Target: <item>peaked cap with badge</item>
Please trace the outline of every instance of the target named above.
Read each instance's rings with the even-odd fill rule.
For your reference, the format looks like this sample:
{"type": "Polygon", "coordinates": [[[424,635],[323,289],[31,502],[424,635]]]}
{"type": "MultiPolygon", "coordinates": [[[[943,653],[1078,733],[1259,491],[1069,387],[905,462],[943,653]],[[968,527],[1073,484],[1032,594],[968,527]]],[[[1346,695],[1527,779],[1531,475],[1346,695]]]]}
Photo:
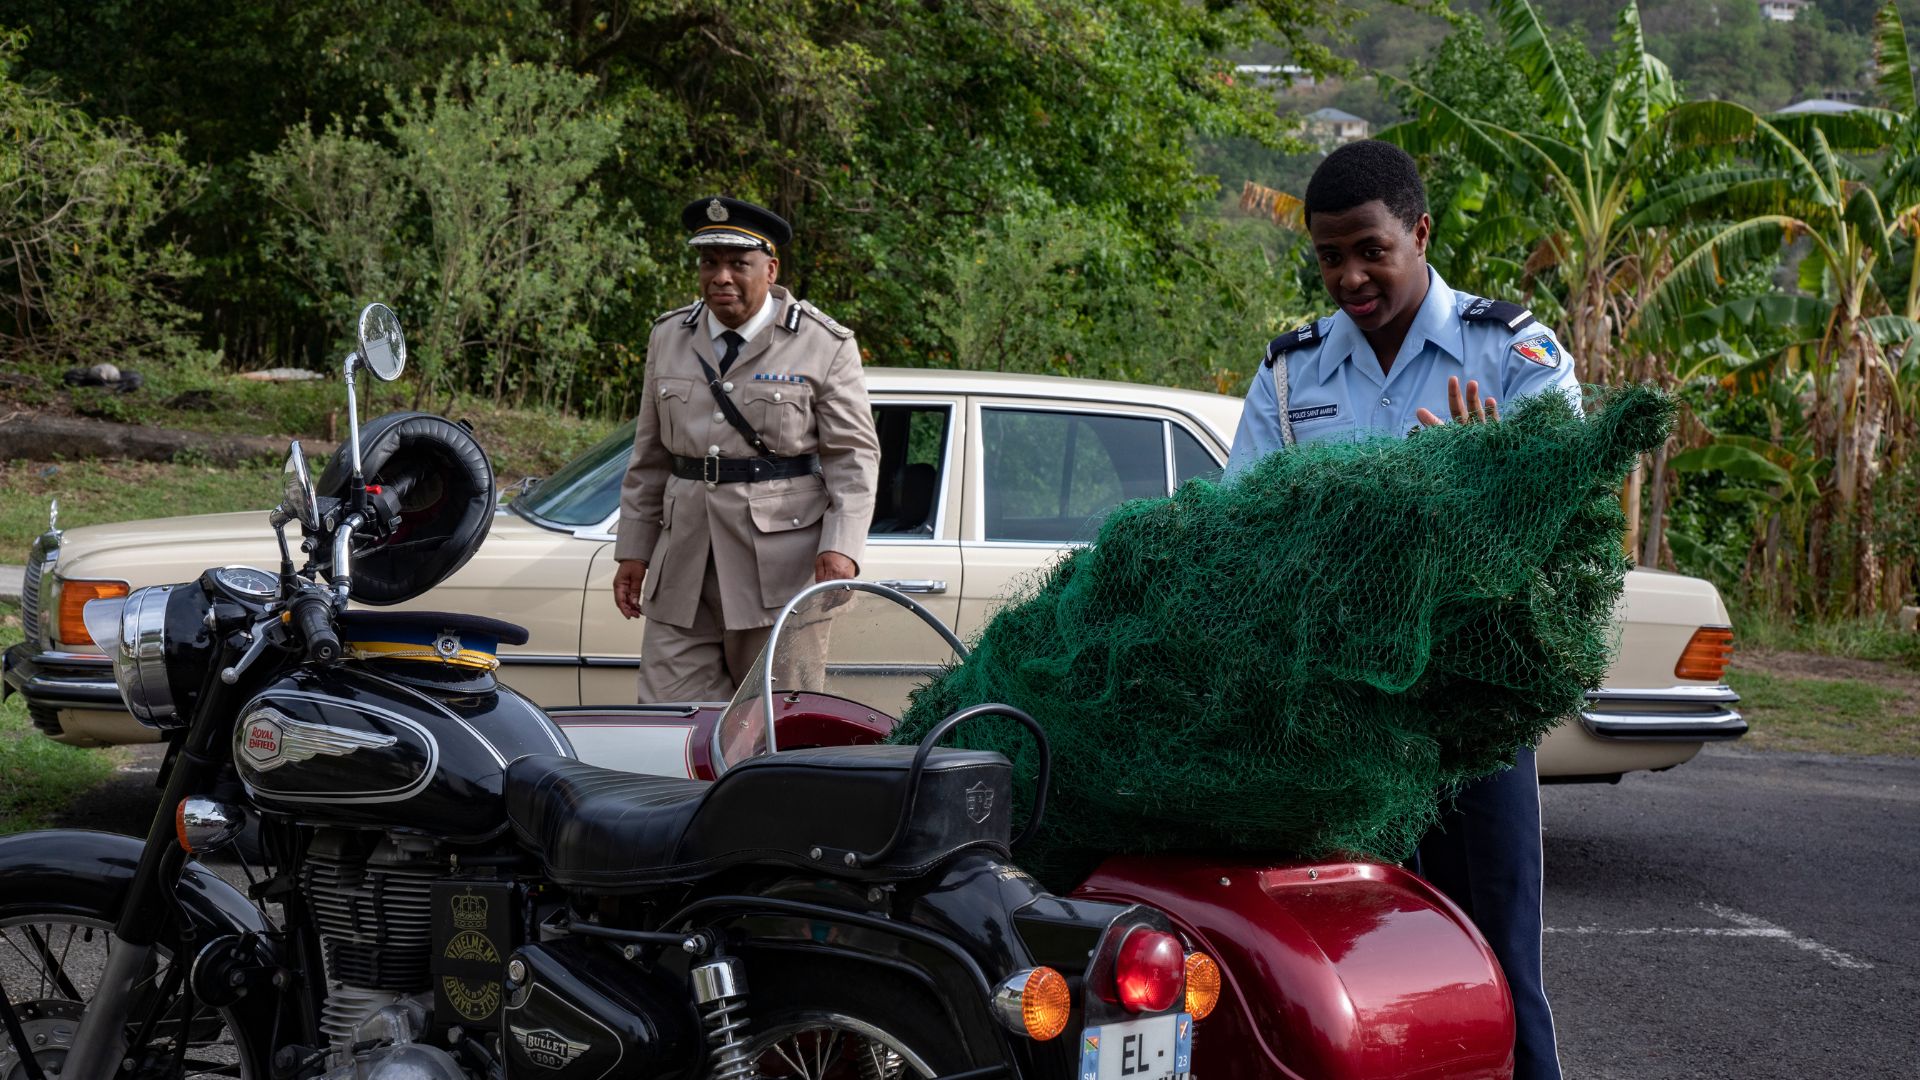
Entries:
{"type": "MultiPolygon", "coordinates": [[[[640,604],[647,621],[641,675],[642,700],[720,700],[732,693],[724,671],[657,679],[647,657],[677,647],[679,639],[664,629],[721,628],[728,653],[743,652],[749,664],[781,607],[813,579],[816,556],[833,551],[859,564],[874,506],[879,454],[859,349],[852,331],[775,283],[759,308],[738,328],[725,327],[699,300],[658,317],[650,336],[633,452],[623,486],[615,557],[647,563],[640,604]]],[[[740,200],[711,195],[690,203],[682,215],[692,245],[758,249],[774,254],[791,239],[791,227],[773,212],[740,200]]]]}
{"type": "Polygon", "coordinates": [[[776,256],[791,240],[792,230],[788,222],[772,211],[751,203],[723,196],[711,196],[694,200],[684,208],[681,216],[683,227],[690,233],[689,246],[702,247],[714,246],[759,249],[776,256]]]}

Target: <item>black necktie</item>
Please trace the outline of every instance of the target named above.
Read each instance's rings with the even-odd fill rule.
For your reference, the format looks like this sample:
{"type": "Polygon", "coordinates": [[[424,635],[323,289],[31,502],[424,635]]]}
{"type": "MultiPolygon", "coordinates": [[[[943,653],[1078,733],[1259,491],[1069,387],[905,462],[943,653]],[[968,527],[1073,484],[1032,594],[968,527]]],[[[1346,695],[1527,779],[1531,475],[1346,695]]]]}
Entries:
{"type": "Polygon", "coordinates": [[[719,363],[719,371],[723,376],[728,370],[737,357],[741,348],[745,344],[745,339],[735,331],[727,330],[721,336],[721,340],[726,344],[725,352],[719,363]]]}

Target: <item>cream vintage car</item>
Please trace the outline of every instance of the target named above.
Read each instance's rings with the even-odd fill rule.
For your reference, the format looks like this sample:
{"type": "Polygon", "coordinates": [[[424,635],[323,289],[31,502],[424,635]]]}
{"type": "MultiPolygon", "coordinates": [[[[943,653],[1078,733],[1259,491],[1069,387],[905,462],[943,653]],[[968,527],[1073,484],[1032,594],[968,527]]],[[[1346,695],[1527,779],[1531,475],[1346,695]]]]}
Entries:
{"type": "MultiPolygon", "coordinates": [[[[882,451],[879,496],[862,575],[912,594],[964,637],[976,631],[1015,583],[1091,533],[1092,522],[1122,499],[1167,495],[1179,482],[1221,469],[1242,407],[1239,399],[1212,394],[1080,379],[944,371],[871,369],[868,378],[882,451]]],[[[611,595],[617,498],[631,437],[630,424],[502,509],[480,551],[452,578],[406,606],[484,614],[518,622],[531,632],[526,646],[501,650],[502,678],[547,707],[632,702],[641,627],[618,616],[611,595]]],[[[107,663],[88,637],[79,615],[87,598],[193,578],[210,565],[276,566],[277,550],[263,511],[152,520],[48,532],[29,553],[24,603],[26,641],[5,654],[5,684],[26,695],[34,723],[53,738],[78,745],[130,743],[158,738],[123,709],[107,663]]],[[[1728,614],[1711,583],[1675,574],[1636,570],[1627,579],[1622,646],[1605,686],[1592,692],[1588,708],[1550,733],[1539,754],[1540,771],[1551,780],[1611,780],[1628,771],[1667,768],[1690,759],[1706,741],[1737,738],[1747,730],[1720,675],[1732,648],[1728,614]]]]}

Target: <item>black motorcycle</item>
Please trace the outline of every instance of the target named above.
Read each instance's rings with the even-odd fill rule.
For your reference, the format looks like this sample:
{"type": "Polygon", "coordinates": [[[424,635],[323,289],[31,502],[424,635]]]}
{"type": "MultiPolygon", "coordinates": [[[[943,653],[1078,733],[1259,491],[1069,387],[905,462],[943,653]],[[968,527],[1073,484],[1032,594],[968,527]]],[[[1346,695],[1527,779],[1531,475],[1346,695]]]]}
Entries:
{"type": "Polygon", "coordinates": [[[1001,755],[934,746],[955,725],[987,712],[1034,724],[1014,709],[992,705],[950,718],[921,745],[785,750],[736,762],[714,782],[616,772],[577,761],[564,732],[539,708],[493,678],[495,648],[527,640],[520,627],[475,615],[355,609],[348,602],[400,603],[446,579],[477,550],[496,507],[491,465],[465,427],[415,412],[357,424],[352,383],[357,370],[391,381],[404,365],[405,343],[392,311],[374,304],[359,319],[359,349],[345,361],[351,438],[316,484],[296,442],[288,460],[285,502],[271,516],[282,547],[277,574],[238,566],[88,604],[84,615],[133,714],[165,735],[161,807],[146,838],[56,830],[0,840],[0,1080],[83,1080],[210,1075],[287,1080],[474,1080],[478,1078],[1035,1077],[1182,1076],[1191,1026],[1177,991],[1145,1015],[1116,992],[1116,969],[1179,990],[1183,955],[1160,911],[1053,897],[1009,863],[1012,770],[1001,755]],[[1096,1027],[1174,1015],[1181,1042],[1144,1060],[1086,1050],[1096,1027]],[[225,849],[244,888],[209,870],[198,857],[225,849]],[[304,567],[297,569],[286,527],[297,524],[304,567]]]}

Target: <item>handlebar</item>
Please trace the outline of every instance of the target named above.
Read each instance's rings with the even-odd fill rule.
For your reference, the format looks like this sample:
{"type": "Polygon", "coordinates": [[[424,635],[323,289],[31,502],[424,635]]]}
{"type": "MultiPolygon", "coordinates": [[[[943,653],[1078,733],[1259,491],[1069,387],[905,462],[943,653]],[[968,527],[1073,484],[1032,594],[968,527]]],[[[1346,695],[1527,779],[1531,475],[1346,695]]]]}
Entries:
{"type": "Polygon", "coordinates": [[[341,654],[341,643],[332,621],[332,599],[324,595],[307,593],[294,600],[292,609],[293,621],[306,645],[306,656],[310,662],[321,664],[332,663],[341,654]]]}

